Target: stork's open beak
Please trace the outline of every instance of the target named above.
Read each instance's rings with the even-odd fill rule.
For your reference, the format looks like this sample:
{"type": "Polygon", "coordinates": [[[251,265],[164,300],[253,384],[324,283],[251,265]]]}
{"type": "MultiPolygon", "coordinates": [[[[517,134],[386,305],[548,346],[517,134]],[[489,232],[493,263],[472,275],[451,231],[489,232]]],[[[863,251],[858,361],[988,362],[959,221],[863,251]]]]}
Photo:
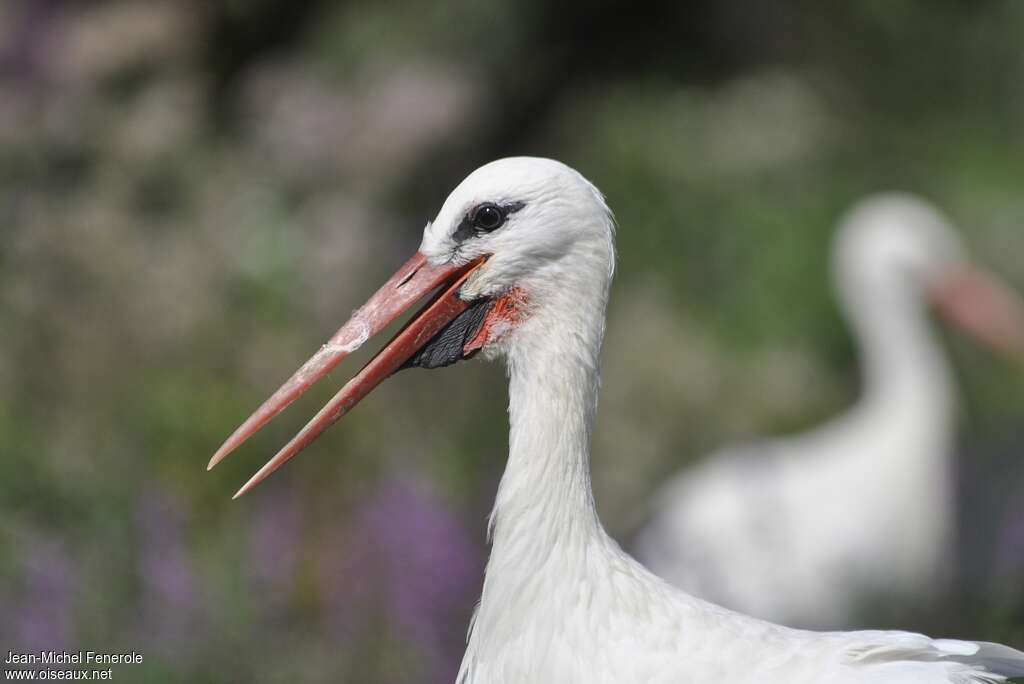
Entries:
{"type": "Polygon", "coordinates": [[[968,267],[949,277],[932,291],[932,303],[939,314],[966,333],[999,352],[1024,360],[1024,301],[993,275],[977,267],[968,267]]]}
{"type": "Polygon", "coordinates": [[[241,496],[310,444],[323,432],[343,416],[385,379],[395,372],[449,323],[470,306],[457,295],[466,278],[486,260],[480,258],[463,265],[432,266],[422,253],[416,252],[337,332],[333,337],[243,423],[214,454],[207,469],[212,468],[334,368],[348,355],[431,292],[439,290],[424,306],[360,372],[347,383],[307,425],[236,493],[234,498],[241,496]]]}

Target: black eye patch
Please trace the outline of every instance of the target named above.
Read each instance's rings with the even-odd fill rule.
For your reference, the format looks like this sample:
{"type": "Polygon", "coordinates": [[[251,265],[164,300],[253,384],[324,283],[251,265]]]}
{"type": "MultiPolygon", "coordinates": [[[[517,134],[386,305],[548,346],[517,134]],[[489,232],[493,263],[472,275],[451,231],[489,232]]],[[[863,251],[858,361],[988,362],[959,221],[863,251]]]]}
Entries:
{"type": "Polygon", "coordinates": [[[490,202],[484,202],[470,209],[463,218],[453,235],[455,242],[461,242],[476,236],[494,231],[501,227],[507,222],[508,216],[526,207],[524,202],[513,202],[501,204],[490,202]]]}

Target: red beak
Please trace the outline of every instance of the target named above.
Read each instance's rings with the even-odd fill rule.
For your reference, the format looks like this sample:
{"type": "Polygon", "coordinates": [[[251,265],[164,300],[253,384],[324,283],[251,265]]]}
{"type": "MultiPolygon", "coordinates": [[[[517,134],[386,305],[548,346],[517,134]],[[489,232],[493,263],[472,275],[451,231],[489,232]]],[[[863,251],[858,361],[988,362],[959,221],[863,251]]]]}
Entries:
{"type": "Polygon", "coordinates": [[[425,296],[438,289],[435,295],[356,376],[349,381],[306,426],[235,494],[234,499],[250,490],[283,464],[308,446],[322,433],[347,413],[379,384],[397,370],[451,321],[470,306],[458,297],[458,291],[470,273],[483,263],[484,257],[460,266],[429,264],[422,253],[417,252],[339,329],[335,335],[241,425],[216,452],[207,467],[211,469],[334,368],[349,354],[383,329],[425,296]]]}
{"type": "Polygon", "coordinates": [[[948,278],[932,292],[932,303],[942,316],[968,334],[997,351],[1024,360],[1024,301],[993,275],[975,267],[968,267],[948,278]]]}

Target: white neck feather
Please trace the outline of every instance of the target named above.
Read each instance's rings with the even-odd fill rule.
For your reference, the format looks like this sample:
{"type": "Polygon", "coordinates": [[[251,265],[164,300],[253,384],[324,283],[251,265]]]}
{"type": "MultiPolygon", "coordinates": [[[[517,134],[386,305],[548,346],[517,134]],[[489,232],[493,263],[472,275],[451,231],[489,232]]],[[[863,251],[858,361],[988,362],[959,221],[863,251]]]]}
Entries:
{"type": "MultiPolygon", "coordinates": [[[[565,619],[579,602],[572,589],[581,577],[618,548],[601,527],[593,501],[589,469],[589,448],[599,389],[599,356],[603,337],[611,255],[603,247],[592,254],[588,268],[557,279],[559,285],[541,292],[542,302],[518,328],[506,354],[509,377],[510,452],[491,518],[492,544],[481,601],[474,620],[460,679],[494,663],[519,648],[539,649],[547,630],[558,630],[553,614],[565,619]],[[569,602],[558,609],[555,604],[564,597],[569,602]]],[[[522,662],[539,662],[542,658],[536,653],[522,662]]]]}
{"type": "Polygon", "coordinates": [[[925,420],[948,422],[954,401],[950,368],[940,341],[932,325],[924,302],[920,294],[890,282],[888,286],[844,292],[842,297],[860,352],[864,386],[862,406],[903,416],[917,416],[925,420]]]}
{"type": "Polygon", "coordinates": [[[589,469],[589,448],[599,386],[598,356],[600,345],[599,331],[591,330],[588,348],[579,347],[580,337],[564,325],[549,326],[543,344],[520,346],[509,358],[510,430],[509,459],[498,492],[492,518],[493,547],[491,564],[497,564],[504,555],[514,556],[516,572],[535,572],[555,548],[565,548],[565,543],[584,542],[600,529],[593,502],[589,469]]]}

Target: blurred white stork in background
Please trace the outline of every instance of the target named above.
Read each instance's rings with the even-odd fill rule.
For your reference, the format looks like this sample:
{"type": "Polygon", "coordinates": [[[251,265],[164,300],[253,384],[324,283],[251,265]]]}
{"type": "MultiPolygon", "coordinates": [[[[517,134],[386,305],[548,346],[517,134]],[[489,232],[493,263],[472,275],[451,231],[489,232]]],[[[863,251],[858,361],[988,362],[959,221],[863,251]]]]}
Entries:
{"type": "MultiPolygon", "coordinates": [[[[435,220],[426,227],[419,252],[390,279],[316,355],[231,436],[210,462],[214,465],[352,351],[423,297],[436,291],[398,334],[359,372],[297,436],[238,492],[244,493],[334,423],[384,379],[404,367],[442,367],[480,352],[505,359],[509,373],[510,452],[492,516],[493,547],[458,681],[468,684],[553,683],[676,683],[760,682],[765,684],[999,682],[1024,671],[1024,653],[996,644],[934,639],[904,632],[817,633],[790,629],[734,613],[674,589],[624,553],[603,529],[595,510],[589,475],[589,444],[596,408],[606,303],[614,265],[614,221],[600,193],[577,172],[551,159],[515,158],[491,162],[472,173],[449,196],[435,220]]],[[[443,419],[444,401],[438,401],[438,419],[443,419]]]]}
{"type": "Polygon", "coordinates": [[[862,398],[849,412],[806,434],[723,449],[671,478],[655,497],[650,519],[636,537],[636,555],[654,572],[692,594],[765,619],[812,628],[848,628],[867,599],[922,601],[948,588],[956,514],[952,462],[955,437],[955,393],[951,370],[929,319],[929,307],[996,350],[1024,355],[1024,307],[1005,287],[970,263],[951,225],[936,209],[911,195],[885,194],[862,200],[843,220],[835,241],[833,267],[839,298],[854,333],[863,366],[862,398]]]}

